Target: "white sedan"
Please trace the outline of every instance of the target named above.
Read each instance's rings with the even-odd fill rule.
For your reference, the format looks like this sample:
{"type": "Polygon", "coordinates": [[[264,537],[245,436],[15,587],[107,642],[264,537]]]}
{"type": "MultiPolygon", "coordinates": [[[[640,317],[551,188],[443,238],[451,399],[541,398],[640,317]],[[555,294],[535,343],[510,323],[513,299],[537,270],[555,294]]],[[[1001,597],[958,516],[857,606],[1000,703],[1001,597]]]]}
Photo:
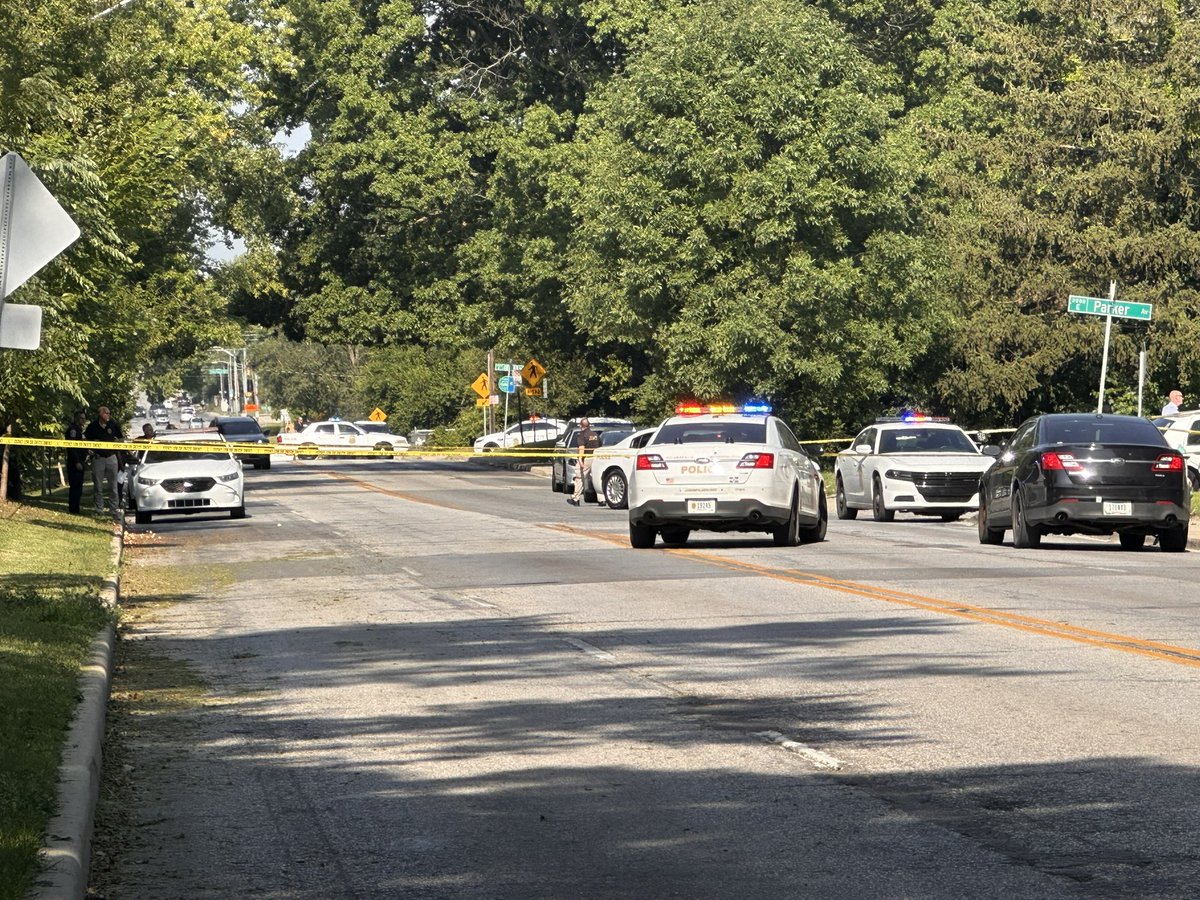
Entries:
{"type": "Polygon", "coordinates": [[[589,478],[592,492],[603,498],[608,507],[615,509],[628,508],[628,486],[637,450],[644,446],[658,428],[642,429],[627,436],[612,446],[602,446],[593,452],[589,478]]]}
{"type": "Polygon", "coordinates": [[[820,466],[808,455],[788,426],[764,405],[747,406],[680,406],[675,416],[665,421],[636,456],[629,485],[629,541],[634,548],[650,548],[659,534],[668,546],[684,545],[692,530],[770,532],[776,545],[788,546],[824,540],[828,522],[820,466]]]}
{"type": "Polygon", "coordinates": [[[503,448],[508,448],[537,443],[552,443],[560,437],[566,426],[558,419],[538,419],[519,422],[510,426],[503,431],[484,435],[474,441],[474,452],[488,452],[503,448]]]}
{"type": "Polygon", "coordinates": [[[854,519],[860,509],[871,509],[875,521],[892,521],[897,511],[941,516],[943,520],[951,521],[978,507],[978,485],[982,474],[992,466],[999,449],[991,446],[980,449],[962,429],[943,419],[918,418],[882,419],[862,430],[849,447],[838,454],[835,465],[835,491],[837,516],[841,519],[854,519]]]}
{"type": "Polygon", "coordinates": [[[136,509],[135,519],[138,524],[149,524],[155,515],[180,515],[226,511],[234,518],[244,518],[244,481],[241,463],[235,457],[229,446],[218,433],[177,435],[158,440],[140,454],[132,479],[131,500],[136,509]],[[162,445],[182,442],[205,444],[201,449],[175,450],[163,449],[162,445]]]}
{"type": "Polygon", "coordinates": [[[281,433],[275,438],[278,446],[294,446],[296,459],[314,459],[326,450],[374,450],[397,454],[405,452],[409,449],[407,438],[396,435],[373,433],[354,423],[334,419],[311,423],[298,433],[281,433]]]}

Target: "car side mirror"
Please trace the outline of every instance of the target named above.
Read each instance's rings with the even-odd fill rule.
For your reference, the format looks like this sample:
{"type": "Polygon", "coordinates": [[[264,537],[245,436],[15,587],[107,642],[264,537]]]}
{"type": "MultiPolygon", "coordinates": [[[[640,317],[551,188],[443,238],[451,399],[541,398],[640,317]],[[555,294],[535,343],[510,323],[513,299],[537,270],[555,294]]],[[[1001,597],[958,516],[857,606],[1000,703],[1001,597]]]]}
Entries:
{"type": "Polygon", "coordinates": [[[982,447],[981,451],[983,455],[995,458],[1001,456],[1003,452],[1002,446],[991,444],[989,444],[982,447]]]}
{"type": "Polygon", "coordinates": [[[865,444],[858,444],[853,448],[855,453],[867,455],[871,453],[872,449],[871,445],[863,443],[865,444]]]}

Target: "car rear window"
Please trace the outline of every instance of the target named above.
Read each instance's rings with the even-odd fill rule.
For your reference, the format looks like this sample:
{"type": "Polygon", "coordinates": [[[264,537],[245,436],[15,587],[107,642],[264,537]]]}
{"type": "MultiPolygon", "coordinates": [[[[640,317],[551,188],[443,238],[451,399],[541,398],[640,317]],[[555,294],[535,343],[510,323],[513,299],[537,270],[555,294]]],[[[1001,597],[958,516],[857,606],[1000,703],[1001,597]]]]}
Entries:
{"type": "Polygon", "coordinates": [[[259,425],[249,422],[227,422],[218,424],[218,430],[223,434],[243,434],[258,435],[262,433],[259,425]]]}
{"type": "Polygon", "coordinates": [[[669,423],[662,426],[654,439],[653,444],[715,443],[747,443],[762,444],[766,442],[766,423],[742,422],[716,422],[693,422],[669,423]]]}
{"type": "Polygon", "coordinates": [[[1042,431],[1044,444],[1088,444],[1099,443],[1167,445],[1166,439],[1149,421],[1132,417],[1104,418],[1091,416],[1075,418],[1048,418],[1043,421],[1042,431]]]}

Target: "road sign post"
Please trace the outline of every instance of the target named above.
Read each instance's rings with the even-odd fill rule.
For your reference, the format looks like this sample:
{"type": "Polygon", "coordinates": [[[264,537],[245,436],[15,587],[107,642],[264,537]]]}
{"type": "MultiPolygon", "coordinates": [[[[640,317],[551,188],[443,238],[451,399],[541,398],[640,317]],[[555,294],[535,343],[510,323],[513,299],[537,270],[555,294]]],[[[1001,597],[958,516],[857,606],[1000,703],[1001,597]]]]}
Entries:
{"type": "Polygon", "coordinates": [[[1148,303],[1118,303],[1115,298],[1116,292],[1116,282],[1111,280],[1109,298],[1096,298],[1084,296],[1070,295],[1068,301],[1068,312],[1087,315],[1100,315],[1105,317],[1106,321],[1097,409],[1097,413],[1103,412],[1112,322],[1113,317],[1147,321],[1152,319],[1153,305],[1148,303]]]}

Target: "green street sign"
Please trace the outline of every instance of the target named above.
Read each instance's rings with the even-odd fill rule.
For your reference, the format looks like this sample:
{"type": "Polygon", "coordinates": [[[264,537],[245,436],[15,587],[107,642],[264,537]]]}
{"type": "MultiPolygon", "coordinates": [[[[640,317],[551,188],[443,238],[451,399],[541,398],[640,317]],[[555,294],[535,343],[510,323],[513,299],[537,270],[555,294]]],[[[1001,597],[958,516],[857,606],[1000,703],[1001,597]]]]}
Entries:
{"type": "Polygon", "coordinates": [[[227,369],[223,367],[216,368],[208,368],[208,374],[213,375],[223,375],[227,374],[227,369]]]}
{"type": "Polygon", "coordinates": [[[510,372],[514,370],[518,370],[522,367],[518,364],[508,363],[496,363],[494,366],[495,371],[500,372],[510,372]]]}
{"type": "Polygon", "coordinates": [[[1153,304],[1145,303],[1132,303],[1099,298],[1071,295],[1068,304],[1068,312],[1072,313],[1149,321],[1152,316],[1153,304]]]}

